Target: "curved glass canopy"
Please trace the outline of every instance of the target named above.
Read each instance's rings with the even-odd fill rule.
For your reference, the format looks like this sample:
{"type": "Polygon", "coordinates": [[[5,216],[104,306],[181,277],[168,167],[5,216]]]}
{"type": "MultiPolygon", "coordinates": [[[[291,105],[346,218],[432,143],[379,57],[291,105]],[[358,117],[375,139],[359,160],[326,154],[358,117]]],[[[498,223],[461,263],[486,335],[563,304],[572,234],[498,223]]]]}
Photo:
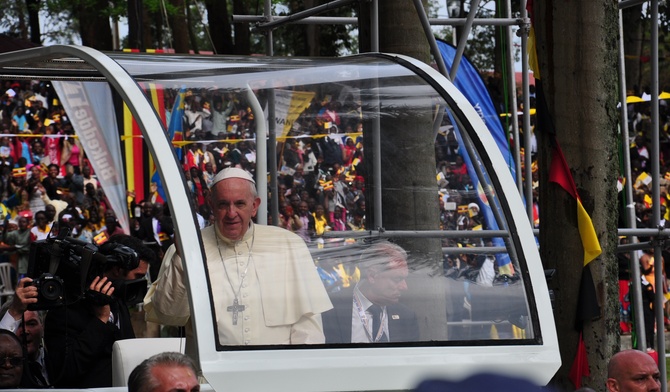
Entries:
{"type": "MultiPolygon", "coordinates": [[[[163,199],[175,225],[175,236],[188,278],[191,321],[197,355],[205,378],[217,390],[296,388],[310,390],[361,390],[408,389],[429,376],[458,377],[483,370],[522,375],[545,384],[561,363],[546,283],[532,230],[505,160],[476,110],[448,80],[428,66],[404,56],[373,54],[336,59],[152,55],[146,54],[102,54],[84,47],[44,47],[0,56],[0,72],[3,78],[23,77],[55,81],[64,107],[73,114],[84,105],[75,99],[87,91],[90,109],[87,116],[98,120],[98,132],[122,137],[119,152],[126,163],[142,159],[141,150],[149,151],[157,173],[143,189],[132,189],[137,170],[127,170],[124,186],[145,197],[163,199]],[[207,260],[197,219],[211,217],[205,185],[217,170],[230,166],[242,167],[254,174],[261,202],[255,221],[292,230],[309,249],[311,260],[335,309],[321,315],[325,342],[276,341],[247,331],[249,314],[234,311],[221,279],[221,260],[207,260]],[[370,313],[356,306],[359,295],[374,289],[388,300],[376,338],[370,313]],[[378,243],[394,243],[406,256],[406,268],[379,272],[373,265],[384,257],[378,243]],[[143,137],[132,136],[132,122],[105,119],[93,103],[106,105],[135,119],[143,137]],[[111,86],[110,92],[91,92],[94,85],[111,86]],[[229,324],[233,312],[239,317],[240,329],[229,324]],[[332,377],[335,370],[350,377],[332,377]]],[[[244,299],[240,272],[247,272],[254,253],[249,248],[224,271],[232,289],[244,299]]],[[[282,305],[279,298],[263,298],[264,311],[282,305]]],[[[78,135],[85,138],[86,127],[70,116],[78,135]]],[[[134,217],[122,205],[116,213],[131,222],[134,217]]]]}

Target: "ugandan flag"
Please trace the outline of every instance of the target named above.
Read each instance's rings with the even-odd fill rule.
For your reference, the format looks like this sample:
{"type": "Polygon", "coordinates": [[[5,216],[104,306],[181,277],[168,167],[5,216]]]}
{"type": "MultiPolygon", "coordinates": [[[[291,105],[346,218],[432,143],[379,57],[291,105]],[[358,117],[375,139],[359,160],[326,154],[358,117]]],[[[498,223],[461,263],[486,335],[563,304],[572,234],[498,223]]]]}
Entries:
{"type": "Polygon", "coordinates": [[[570,371],[570,378],[577,389],[581,387],[582,377],[590,375],[588,359],[582,333],[583,321],[592,320],[600,316],[600,306],[598,302],[594,283],[589,264],[602,252],[591,218],[584,208],[580,199],[572,176],[557,140],[555,138],[549,175],[549,181],[557,184],[576,200],[578,228],[583,246],[584,252],[582,277],[580,286],[579,301],[576,327],[580,332],[577,354],[570,371]]]}
{"type": "MultiPolygon", "coordinates": [[[[125,161],[125,170],[127,185],[127,189],[135,192],[135,197],[138,202],[147,198],[148,182],[149,174],[156,171],[153,161],[147,152],[143,137],[140,130],[127,105],[124,103],[123,108],[124,118],[123,135],[122,139],[124,143],[125,161]]],[[[162,122],[164,126],[166,121],[164,95],[162,86],[152,83],[140,84],[162,122]]]]}

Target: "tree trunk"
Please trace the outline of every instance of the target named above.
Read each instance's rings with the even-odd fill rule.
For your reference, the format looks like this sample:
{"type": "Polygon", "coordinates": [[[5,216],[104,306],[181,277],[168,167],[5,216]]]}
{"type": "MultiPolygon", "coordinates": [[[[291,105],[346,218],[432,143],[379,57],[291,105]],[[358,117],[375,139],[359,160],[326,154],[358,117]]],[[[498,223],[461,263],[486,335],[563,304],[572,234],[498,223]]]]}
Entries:
{"type": "Polygon", "coordinates": [[[28,29],[26,25],[25,16],[25,11],[22,6],[22,3],[17,1],[18,2],[10,2],[9,5],[12,9],[11,14],[16,15],[18,20],[16,24],[18,32],[20,38],[24,40],[29,40],[28,29]]]}
{"type": "Polygon", "coordinates": [[[185,0],[185,7],[187,26],[188,36],[189,34],[190,49],[196,54],[200,53],[199,47],[194,30],[193,22],[193,18],[191,14],[191,10],[190,5],[188,0],[185,0]]]}
{"type": "Polygon", "coordinates": [[[379,8],[379,46],[381,52],[386,52],[403,54],[417,59],[426,63],[430,63],[430,49],[412,0],[387,0],[380,3],[379,8]]]}
{"type": "MultiPolygon", "coordinates": [[[[542,87],[555,133],[576,184],[582,203],[592,219],[603,253],[590,264],[601,307],[601,318],[585,321],[583,328],[591,375],[582,380],[585,385],[601,391],[605,384],[608,360],[619,347],[617,267],[615,250],[617,243],[617,205],[616,180],[618,172],[617,129],[617,53],[618,17],[616,3],[606,0],[575,2],[564,0],[535,1],[535,22],[542,87]]],[[[562,364],[552,383],[558,390],[575,390],[568,377],[577,349],[579,334],[575,327],[580,283],[583,269],[583,249],[577,226],[576,201],[554,183],[548,183],[548,172],[551,156],[551,129],[545,122],[538,126],[539,156],[541,170],[540,187],[540,249],[545,268],[557,268],[557,275],[550,282],[550,287],[556,291],[555,313],[562,364]]]]}
{"type": "MultiPolygon", "coordinates": [[[[321,56],[320,45],[320,26],[315,24],[305,25],[306,33],[306,44],[308,52],[308,56],[313,57],[317,57],[321,56]]],[[[304,0],[304,8],[309,9],[319,5],[315,0],[304,0]]]]}
{"type": "Polygon", "coordinates": [[[80,26],[80,33],[82,40],[82,44],[99,50],[108,51],[113,50],[113,41],[110,20],[106,13],[100,11],[109,8],[108,1],[100,0],[79,4],[72,14],[76,15],[80,26]]]}
{"type": "MultiPolygon", "coordinates": [[[[234,50],[234,54],[245,55],[249,55],[251,46],[249,25],[246,23],[238,23],[234,25],[234,35],[235,39],[234,50]]],[[[249,15],[249,10],[245,0],[233,0],[233,13],[240,15],[249,15]]]]}
{"type": "Polygon", "coordinates": [[[213,42],[214,50],[216,54],[233,54],[232,30],[226,2],[219,0],[206,0],[205,4],[207,11],[208,24],[211,37],[213,42]]]}
{"type": "Polygon", "coordinates": [[[174,48],[176,53],[189,53],[189,41],[188,22],[186,16],[184,0],[170,0],[170,3],[175,7],[177,11],[175,15],[170,15],[169,18],[172,31],[174,48]]]}
{"type": "MultiPolygon", "coordinates": [[[[383,225],[386,230],[439,230],[438,201],[435,195],[435,168],[434,143],[431,110],[424,110],[422,114],[408,113],[400,107],[384,109],[386,115],[380,117],[380,128],[382,132],[381,160],[382,176],[383,225]]],[[[408,251],[411,272],[408,282],[409,290],[422,290],[421,296],[407,296],[407,304],[419,314],[429,315],[420,321],[421,335],[446,340],[446,310],[444,281],[439,278],[443,266],[440,239],[414,239],[410,241],[397,240],[398,244],[408,251]]],[[[412,1],[408,0],[385,0],[379,11],[379,25],[380,51],[407,55],[430,64],[430,49],[412,1]]],[[[365,124],[366,132],[372,131],[372,124],[365,124]]],[[[372,153],[371,148],[366,148],[366,158],[372,153]]],[[[432,103],[426,102],[428,108],[432,103]]]]}
{"type": "Polygon", "coordinates": [[[130,49],[141,49],[142,47],[141,41],[142,31],[142,18],[140,17],[142,6],[142,0],[128,0],[127,6],[128,12],[128,45],[130,49]]]}
{"type": "Polygon", "coordinates": [[[634,92],[635,95],[641,96],[642,92],[641,60],[644,36],[643,32],[642,13],[642,5],[630,7],[623,10],[623,33],[625,58],[626,82],[627,90],[634,92]]]}
{"type": "Polygon", "coordinates": [[[39,13],[40,0],[26,0],[30,30],[30,38],[31,42],[41,46],[41,35],[39,13]]]}

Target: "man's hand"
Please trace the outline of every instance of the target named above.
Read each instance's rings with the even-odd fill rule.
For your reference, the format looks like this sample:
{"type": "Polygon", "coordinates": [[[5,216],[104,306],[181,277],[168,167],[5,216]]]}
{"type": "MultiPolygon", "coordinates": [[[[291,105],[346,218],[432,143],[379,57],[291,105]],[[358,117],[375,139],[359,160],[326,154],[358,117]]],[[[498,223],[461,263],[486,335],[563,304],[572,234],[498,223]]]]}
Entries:
{"type": "MultiPolygon", "coordinates": [[[[89,287],[90,290],[97,292],[104,295],[110,296],[114,293],[114,288],[111,281],[108,281],[106,277],[99,277],[99,276],[94,279],[89,287]]],[[[94,307],[96,315],[103,323],[109,322],[111,313],[110,306],[108,305],[103,305],[101,306],[96,306],[94,307]]]]}
{"type": "Polygon", "coordinates": [[[38,297],[37,287],[32,285],[33,279],[25,277],[19,281],[11,304],[8,311],[15,320],[18,320],[27,309],[28,304],[37,303],[37,295],[38,297]]]}

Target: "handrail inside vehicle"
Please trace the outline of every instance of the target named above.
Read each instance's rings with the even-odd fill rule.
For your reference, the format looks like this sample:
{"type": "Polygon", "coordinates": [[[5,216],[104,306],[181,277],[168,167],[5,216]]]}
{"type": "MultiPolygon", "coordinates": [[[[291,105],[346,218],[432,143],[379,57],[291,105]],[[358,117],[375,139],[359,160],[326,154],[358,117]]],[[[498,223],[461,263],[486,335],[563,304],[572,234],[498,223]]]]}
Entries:
{"type": "MultiPolygon", "coordinates": [[[[145,147],[155,163],[175,226],[175,242],[182,252],[189,283],[193,354],[212,390],[270,389],[327,390],[409,390],[428,377],[460,378],[486,370],[527,377],[540,384],[546,384],[561,364],[547,285],[530,223],[506,162],[476,109],[449,81],[432,68],[408,57],[388,54],[369,54],[333,59],[165,55],[103,53],[81,46],[50,46],[0,55],[0,79],[45,79],[62,83],[105,84],[112,88],[110,104],[120,111],[119,101],[125,103],[140,129],[145,147]],[[419,341],[401,341],[382,344],[346,343],[291,346],[287,344],[232,346],[219,338],[210,280],[194,211],[183,206],[191,205],[184,174],[168,134],[165,113],[156,112],[172,108],[173,98],[182,93],[205,100],[232,99],[238,104],[248,129],[235,134],[234,141],[247,140],[256,144],[256,179],[262,200],[258,223],[281,221],[283,212],[275,191],[297,167],[287,164],[281,150],[282,166],[262,154],[267,126],[269,151],[275,154],[275,140],[283,143],[336,137],[345,145],[349,137],[364,150],[359,167],[351,162],[342,177],[349,187],[364,188],[365,208],[363,230],[350,231],[331,230],[309,239],[308,247],[317,267],[327,272],[321,276],[332,297],[345,288],[341,277],[333,276],[334,270],[346,270],[349,285],[356,285],[357,258],[374,240],[391,240],[407,250],[410,273],[401,301],[416,312],[419,321],[419,341]],[[336,102],[351,111],[341,111],[341,129],[313,113],[311,105],[325,105],[336,102]],[[463,188],[453,188],[453,176],[439,187],[435,177],[442,161],[459,171],[463,188]],[[473,267],[487,263],[495,275],[488,280],[473,267]],[[343,117],[352,124],[361,123],[363,132],[345,127],[343,117]],[[326,285],[331,278],[336,287],[326,285]]],[[[315,186],[322,192],[332,185],[338,170],[322,174],[315,186]]],[[[197,141],[215,144],[221,140],[201,138],[197,141]]]]}

